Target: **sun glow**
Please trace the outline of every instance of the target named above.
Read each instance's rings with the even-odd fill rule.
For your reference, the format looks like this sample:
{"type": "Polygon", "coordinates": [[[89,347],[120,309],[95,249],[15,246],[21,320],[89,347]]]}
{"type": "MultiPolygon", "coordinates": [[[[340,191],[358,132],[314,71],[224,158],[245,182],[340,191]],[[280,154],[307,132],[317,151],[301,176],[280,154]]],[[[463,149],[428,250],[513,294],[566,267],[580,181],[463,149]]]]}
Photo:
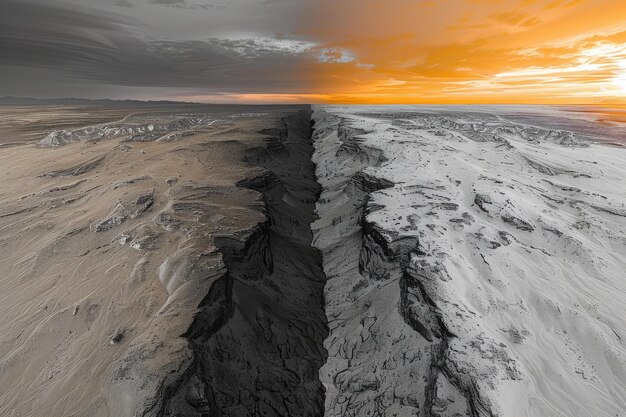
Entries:
{"type": "Polygon", "coordinates": [[[622,95],[623,93],[626,97],[626,59],[623,59],[618,62],[618,64],[621,69],[621,70],[612,80],[613,83],[620,89],[621,89],[622,95]]]}

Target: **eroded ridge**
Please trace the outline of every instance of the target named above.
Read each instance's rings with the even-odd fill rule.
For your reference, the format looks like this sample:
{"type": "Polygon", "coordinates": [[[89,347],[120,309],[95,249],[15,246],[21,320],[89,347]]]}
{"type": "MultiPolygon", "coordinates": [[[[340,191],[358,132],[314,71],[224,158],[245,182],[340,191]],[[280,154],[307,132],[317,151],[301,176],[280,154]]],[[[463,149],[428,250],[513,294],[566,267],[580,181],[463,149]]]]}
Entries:
{"type": "MultiPolygon", "coordinates": [[[[259,210],[263,203],[258,192],[234,185],[253,169],[241,160],[245,150],[260,143],[259,129],[276,126],[277,120],[298,108],[254,108],[271,113],[266,117],[233,118],[232,126],[210,126],[174,142],[128,142],[122,137],[43,148],[29,144],[1,149],[0,166],[11,167],[0,187],[0,271],[0,335],[0,416],[92,416],[111,417],[164,415],[163,403],[188,376],[194,358],[185,335],[203,299],[210,293],[202,308],[214,306],[218,323],[220,306],[207,301],[220,300],[226,270],[214,236],[245,242],[266,218],[259,210]]],[[[34,136],[39,129],[52,127],[41,121],[49,116],[33,110],[27,117],[34,122],[27,130],[34,136]]],[[[201,406],[202,394],[192,390],[184,394],[192,404],[201,406]]],[[[97,121],[98,108],[85,110],[85,118],[71,121],[77,125],[91,113],[97,121]]],[[[54,120],[54,128],[68,124],[54,120]]]]}
{"type": "Polygon", "coordinates": [[[184,137],[191,136],[216,126],[227,126],[237,119],[253,117],[267,116],[267,113],[249,112],[217,112],[209,113],[203,112],[201,113],[162,114],[157,115],[149,114],[130,114],[118,121],[64,130],[56,130],[50,133],[40,142],[41,146],[50,147],[61,146],[76,142],[92,142],[118,138],[122,138],[126,142],[166,142],[178,140],[184,137]]]}
{"type": "MultiPolygon", "coordinates": [[[[328,361],[321,370],[321,378],[327,389],[326,416],[429,415],[447,344],[448,331],[438,318],[435,305],[427,297],[408,267],[411,253],[418,250],[418,236],[392,236],[368,219],[368,214],[378,209],[370,200],[371,193],[395,186],[383,176],[373,176],[367,168],[380,166],[386,161],[381,150],[365,145],[362,136],[368,131],[350,127],[347,121],[318,109],[314,115],[317,174],[323,190],[316,209],[320,219],[314,224],[315,244],[324,253],[324,268],[328,278],[325,294],[330,333],[325,345],[329,352],[328,361]]],[[[467,415],[467,403],[458,409],[467,415]]],[[[450,394],[465,399],[449,387],[450,394]]],[[[442,376],[439,385],[448,382],[442,376]]]]}
{"type": "Polygon", "coordinates": [[[320,251],[311,246],[312,236],[310,225],[315,218],[314,209],[319,191],[311,158],[313,152],[309,110],[284,118],[281,127],[259,131],[266,137],[266,145],[248,150],[246,158],[250,164],[260,167],[257,174],[239,182],[239,186],[260,192],[267,220],[241,239],[218,238],[214,241],[222,253],[227,273],[219,284],[214,284],[188,334],[194,354],[194,368],[185,383],[169,401],[164,415],[176,415],[181,412],[205,414],[213,416],[323,416],[324,391],[319,379],[319,369],[326,360],[326,353],[322,344],[327,334],[326,319],[323,309],[323,290],[325,282],[320,251]]]}
{"type": "Polygon", "coordinates": [[[323,251],[329,335],[325,342],[329,357],[320,374],[326,389],[326,415],[335,416],[612,416],[624,409],[625,388],[624,307],[624,270],[626,226],[624,208],[626,196],[619,184],[626,168],[623,150],[584,144],[570,133],[516,125],[487,114],[440,111],[440,116],[422,115],[415,107],[315,107],[314,158],[322,191],[316,210],[320,218],[314,225],[314,244],[323,251]]]}

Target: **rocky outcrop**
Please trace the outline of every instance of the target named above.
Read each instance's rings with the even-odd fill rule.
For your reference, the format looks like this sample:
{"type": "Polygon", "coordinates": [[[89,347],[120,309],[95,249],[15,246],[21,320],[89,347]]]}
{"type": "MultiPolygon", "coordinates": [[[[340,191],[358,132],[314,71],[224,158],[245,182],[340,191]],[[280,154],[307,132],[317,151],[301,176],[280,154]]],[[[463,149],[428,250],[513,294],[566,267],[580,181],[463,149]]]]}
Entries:
{"type": "Polygon", "coordinates": [[[49,172],[39,175],[39,177],[44,178],[51,178],[67,176],[79,176],[94,170],[100,166],[104,161],[106,157],[102,156],[97,158],[81,163],[77,165],[49,172]]]}
{"type": "Polygon", "coordinates": [[[320,219],[314,224],[315,244],[324,253],[324,269],[328,278],[325,294],[330,333],[325,343],[330,357],[320,373],[327,390],[326,416],[382,416],[391,414],[401,416],[453,416],[452,410],[460,415],[490,415],[472,411],[474,401],[472,393],[461,391],[457,380],[446,377],[445,359],[449,338],[453,336],[444,325],[435,302],[431,299],[422,282],[428,272],[414,269],[410,262],[412,253],[420,253],[418,236],[400,237],[368,220],[368,215],[380,209],[369,200],[372,193],[394,187],[393,182],[367,172],[369,167],[381,166],[386,160],[380,150],[364,145],[359,137],[366,130],[351,130],[347,122],[320,109],[314,114],[317,175],[324,190],[316,208],[320,219]]]}
{"type": "Polygon", "coordinates": [[[192,135],[203,129],[218,124],[224,124],[235,118],[252,117],[258,117],[263,113],[192,113],[190,114],[166,114],[157,116],[144,114],[130,115],[116,122],[89,126],[68,130],[59,130],[51,132],[40,142],[40,146],[51,147],[60,146],[75,142],[97,141],[118,138],[123,138],[128,142],[149,142],[153,141],[168,142],[192,135]]]}
{"type": "Polygon", "coordinates": [[[322,344],[327,334],[326,319],[323,310],[323,290],[325,282],[320,251],[311,246],[312,237],[310,226],[315,217],[314,206],[319,190],[311,160],[313,149],[311,142],[310,111],[303,111],[283,119],[281,128],[260,131],[266,138],[266,146],[251,149],[245,157],[248,162],[261,168],[257,174],[239,182],[239,186],[257,190],[263,198],[266,221],[241,239],[216,238],[215,243],[222,254],[227,274],[212,286],[187,334],[194,358],[190,369],[178,386],[170,391],[158,415],[265,416],[323,416],[324,390],[317,375],[326,358],[326,352],[322,344]]]}

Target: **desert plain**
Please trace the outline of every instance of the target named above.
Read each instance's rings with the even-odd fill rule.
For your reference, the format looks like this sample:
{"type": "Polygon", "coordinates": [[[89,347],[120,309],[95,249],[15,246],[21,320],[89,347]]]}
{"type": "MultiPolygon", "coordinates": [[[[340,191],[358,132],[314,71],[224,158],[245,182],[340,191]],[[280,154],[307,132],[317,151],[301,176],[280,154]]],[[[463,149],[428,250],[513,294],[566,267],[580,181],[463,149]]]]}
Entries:
{"type": "Polygon", "coordinates": [[[560,108],[477,106],[227,106],[174,103],[112,103],[3,105],[0,122],[0,414],[8,416],[446,416],[621,417],[626,409],[626,188],[626,150],[618,121],[596,121],[594,111],[574,113],[560,108]]]}

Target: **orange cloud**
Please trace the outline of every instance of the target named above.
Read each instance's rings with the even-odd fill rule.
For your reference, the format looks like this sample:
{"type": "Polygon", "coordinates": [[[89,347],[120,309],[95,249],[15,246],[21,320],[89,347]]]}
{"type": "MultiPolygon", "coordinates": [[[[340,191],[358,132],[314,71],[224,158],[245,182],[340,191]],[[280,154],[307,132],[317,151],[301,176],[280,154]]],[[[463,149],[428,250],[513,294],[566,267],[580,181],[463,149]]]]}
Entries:
{"type": "Polygon", "coordinates": [[[407,0],[382,1],[378,0],[318,0],[314,9],[309,10],[310,18],[305,33],[319,42],[321,48],[348,52],[353,60],[316,63],[310,70],[313,93],[323,101],[338,102],[391,103],[553,103],[626,102],[626,9],[626,2],[618,0],[443,0],[438,2],[407,0]]]}
{"type": "Polygon", "coordinates": [[[521,26],[528,27],[537,25],[541,23],[540,19],[518,11],[510,11],[506,12],[501,12],[490,15],[495,21],[506,24],[516,26],[521,26]]]}

